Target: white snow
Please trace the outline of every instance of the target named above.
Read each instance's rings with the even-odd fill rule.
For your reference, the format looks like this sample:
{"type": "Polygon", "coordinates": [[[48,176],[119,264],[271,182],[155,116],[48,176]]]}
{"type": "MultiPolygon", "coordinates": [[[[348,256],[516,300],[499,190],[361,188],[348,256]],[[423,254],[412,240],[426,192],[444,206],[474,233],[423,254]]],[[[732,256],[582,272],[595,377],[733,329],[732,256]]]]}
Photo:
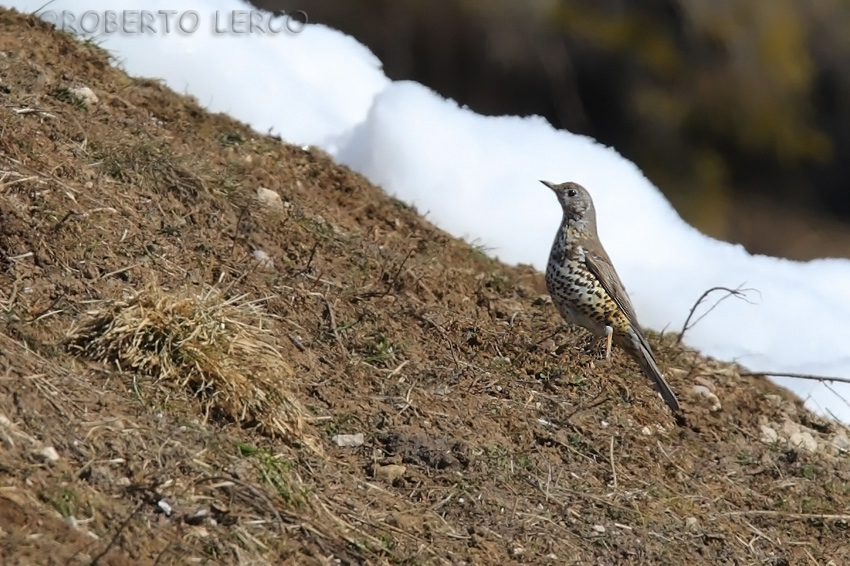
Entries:
{"type": "MultiPolygon", "coordinates": [[[[686,224],[634,164],[589,138],[554,129],[540,117],[484,117],[460,107],[416,83],[388,81],[374,55],[350,37],[324,26],[311,24],[299,33],[216,33],[214,29],[216,15],[225,20],[236,10],[252,9],[240,0],[183,0],[155,1],[57,0],[43,9],[56,13],[114,10],[197,10],[202,24],[196,33],[103,33],[95,40],[118,57],[122,67],[132,75],[162,78],[174,90],[191,94],[210,110],[228,113],[262,131],[272,130],[291,143],[317,145],[394,195],[413,204],[433,222],[451,233],[492,247],[492,253],[508,263],[529,263],[542,270],[561,212],[552,194],[538,180],[581,182],[592,192],[598,212],[600,235],[630,293],[644,327],[679,332],[692,304],[706,289],[717,286],[756,289],[745,294],[750,302],[729,298],[685,334],[685,342],[710,356],[738,362],[751,369],[850,377],[850,260],[824,259],[805,263],[748,254],[742,247],[711,239],[686,224]]],[[[802,397],[811,409],[850,422],[850,386],[776,377],[776,381],[802,397]]],[[[40,8],[44,1],[2,0],[2,4],[28,13],[40,8]]],[[[720,297],[712,294],[697,314],[704,312],[720,297]]]]}

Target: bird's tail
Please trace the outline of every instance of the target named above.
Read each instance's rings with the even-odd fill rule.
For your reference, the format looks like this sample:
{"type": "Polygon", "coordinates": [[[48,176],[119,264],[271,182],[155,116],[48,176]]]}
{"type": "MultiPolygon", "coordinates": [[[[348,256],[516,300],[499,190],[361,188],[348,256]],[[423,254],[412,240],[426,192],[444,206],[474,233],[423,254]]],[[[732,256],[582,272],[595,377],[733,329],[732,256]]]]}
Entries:
{"type": "Polygon", "coordinates": [[[675,414],[681,410],[677,399],[671,388],[664,378],[658,367],[653,354],[648,344],[642,334],[638,331],[634,337],[637,340],[632,340],[632,345],[636,350],[634,357],[642,371],[653,383],[665,402],[675,414]]]}

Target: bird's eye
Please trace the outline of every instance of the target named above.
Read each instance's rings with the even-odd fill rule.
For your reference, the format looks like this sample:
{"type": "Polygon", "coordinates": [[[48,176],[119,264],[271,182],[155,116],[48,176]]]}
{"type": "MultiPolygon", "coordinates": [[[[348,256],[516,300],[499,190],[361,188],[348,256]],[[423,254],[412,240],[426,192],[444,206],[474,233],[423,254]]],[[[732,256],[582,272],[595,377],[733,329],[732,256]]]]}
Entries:
{"type": "Polygon", "coordinates": [[[567,191],[567,195],[570,197],[575,197],[577,193],[576,190],[572,189],[570,189],[567,191]]]}

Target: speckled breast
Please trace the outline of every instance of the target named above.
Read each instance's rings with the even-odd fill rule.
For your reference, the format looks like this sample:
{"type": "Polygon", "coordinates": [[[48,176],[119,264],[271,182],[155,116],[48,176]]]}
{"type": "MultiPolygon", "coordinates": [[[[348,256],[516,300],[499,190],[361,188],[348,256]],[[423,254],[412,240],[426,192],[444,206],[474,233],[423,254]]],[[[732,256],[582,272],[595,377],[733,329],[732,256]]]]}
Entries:
{"type": "Polygon", "coordinates": [[[614,323],[620,314],[615,302],[607,294],[596,278],[588,271],[584,264],[577,261],[568,260],[563,266],[551,261],[547,266],[546,277],[547,288],[554,303],[562,315],[568,322],[585,327],[596,335],[604,334],[604,327],[609,324],[616,327],[614,323]]]}

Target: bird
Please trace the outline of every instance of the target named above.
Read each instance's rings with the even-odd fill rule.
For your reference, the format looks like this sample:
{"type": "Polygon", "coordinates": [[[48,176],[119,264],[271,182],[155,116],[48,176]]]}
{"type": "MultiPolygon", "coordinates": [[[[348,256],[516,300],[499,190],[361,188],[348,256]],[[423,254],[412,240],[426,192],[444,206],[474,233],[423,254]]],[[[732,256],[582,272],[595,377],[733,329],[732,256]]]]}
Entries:
{"type": "Polygon", "coordinates": [[[547,289],[561,316],[569,323],[579,325],[590,331],[596,344],[605,341],[605,359],[610,358],[612,342],[627,352],[636,362],[646,377],[650,379],[669,408],[675,413],[680,413],[680,405],[673,391],[662,375],[651,348],[642,331],[628,294],[598,236],[596,213],[591,196],[587,189],[575,182],[556,184],[546,181],[539,181],[554,192],[562,208],[563,216],[552,246],[545,275],[547,289]]]}

